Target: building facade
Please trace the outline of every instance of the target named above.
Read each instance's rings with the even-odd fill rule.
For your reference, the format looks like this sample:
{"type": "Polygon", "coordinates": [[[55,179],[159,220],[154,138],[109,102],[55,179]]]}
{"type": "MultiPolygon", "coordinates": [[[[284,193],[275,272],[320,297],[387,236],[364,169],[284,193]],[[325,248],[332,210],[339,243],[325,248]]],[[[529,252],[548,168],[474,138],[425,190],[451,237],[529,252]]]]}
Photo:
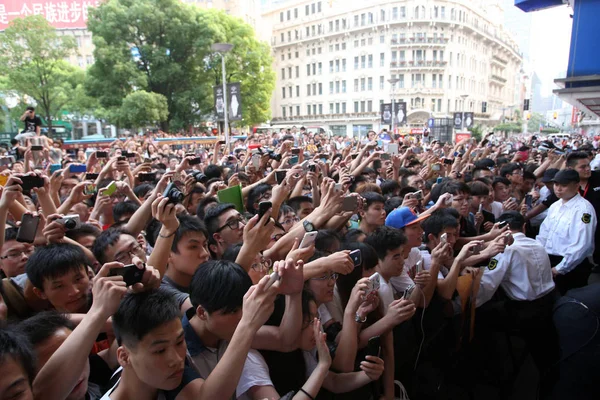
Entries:
{"type": "Polygon", "coordinates": [[[361,1],[336,1],[301,0],[283,2],[263,13],[263,29],[269,33],[277,76],[276,90],[272,100],[273,126],[321,126],[335,134],[355,136],[371,129],[377,130],[390,127],[380,123],[380,103],[391,103],[391,98],[407,103],[408,124],[403,130],[422,129],[430,118],[451,117],[453,112],[475,112],[475,124],[490,125],[498,122],[503,113],[523,103],[520,73],[522,58],[516,43],[501,29],[500,3],[489,1],[426,1],[420,0],[398,1],[381,0],[361,1]],[[398,80],[393,86],[389,79],[398,80]]]}

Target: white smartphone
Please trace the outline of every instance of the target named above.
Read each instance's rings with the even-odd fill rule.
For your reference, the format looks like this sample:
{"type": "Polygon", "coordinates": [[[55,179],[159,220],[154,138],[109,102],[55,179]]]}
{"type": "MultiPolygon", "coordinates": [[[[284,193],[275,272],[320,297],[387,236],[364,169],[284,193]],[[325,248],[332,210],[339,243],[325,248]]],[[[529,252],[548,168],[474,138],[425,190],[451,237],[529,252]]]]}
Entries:
{"type": "Polygon", "coordinates": [[[398,154],[399,150],[399,145],[396,143],[391,143],[387,145],[387,150],[389,154],[398,154]]]}
{"type": "Polygon", "coordinates": [[[423,261],[422,259],[418,261],[415,266],[415,274],[416,274],[420,273],[423,269],[423,261]]]}
{"type": "Polygon", "coordinates": [[[447,233],[443,233],[440,237],[440,239],[441,243],[446,244],[447,242],[447,233]]]}
{"type": "Polygon", "coordinates": [[[269,280],[266,286],[267,288],[273,285],[276,281],[280,280],[280,276],[279,276],[278,272],[275,271],[270,274],[269,280]]]}
{"type": "Polygon", "coordinates": [[[334,188],[335,192],[341,192],[343,189],[343,185],[340,183],[336,183],[338,184],[335,184],[334,188]]]}
{"type": "Polygon", "coordinates": [[[380,276],[378,273],[374,273],[374,274],[370,276],[368,281],[367,284],[367,288],[365,292],[365,297],[369,295],[374,292],[378,291],[380,287],[380,276]]]}
{"type": "Polygon", "coordinates": [[[252,163],[255,168],[258,169],[260,164],[261,156],[257,154],[256,154],[252,156],[252,163]]]}
{"type": "Polygon", "coordinates": [[[314,232],[306,232],[299,246],[299,249],[301,249],[309,247],[315,242],[318,232],[316,231],[312,231],[314,232]]]}
{"type": "Polygon", "coordinates": [[[480,213],[482,212],[482,208],[483,204],[481,202],[478,209],[479,214],[480,213]]]}

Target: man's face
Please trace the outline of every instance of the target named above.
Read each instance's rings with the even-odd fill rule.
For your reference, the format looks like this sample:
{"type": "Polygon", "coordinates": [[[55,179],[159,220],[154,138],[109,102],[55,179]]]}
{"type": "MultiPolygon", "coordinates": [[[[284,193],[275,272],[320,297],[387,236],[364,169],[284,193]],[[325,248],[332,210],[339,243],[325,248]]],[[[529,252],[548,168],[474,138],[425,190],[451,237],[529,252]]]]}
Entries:
{"type": "Polygon", "coordinates": [[[383,226],[385,223],[385,219],[386,215],[385,211],[384,204],[379,202],[374,202],[376,203],[371,204],[363,214],[366,224],[374,226],[383,226]]]}
{"type": "Polygon", "coordinates": [[[136,344],[130,347],[125,344],[118,348],[118,357],[121,365],[126,364],[125,368],[132,368],[139,380],[150,387],[162,390],[172,390],[181,384],[183,374],[187,348],[182,327],[181,321],[177,318],[154,329],[148,333],[136,344]]]}
{"type": "Polygon", "coordinates": [[[70,178],[65,178],[62,183],[60,189],[59,193],[61,198],[63,197],[67,197],[71,192],[78,182],[76,179],[70,178]]]}
{"type": "Polygon", "coordinates": [[[71,208],[69,212],[71,214],[77,214],[80,216],[80,220],[82,223],[87,221],[89,218],[90,212],[90,208],[86,205],[82,203],[78,203],[71,207],[71,208]]]}
{"type": "Polygon", "coordinates": [[[407,246],[410,248],[418,247],[422,244],[423,230],[421,227],[420,223],[415,223],[404,228],[404,232],[407,238],[407,246]]]}
{"type": "Polygon", "coordinates": [[[477,174],[476,174],[475,178],[479,178],[483,177],[493,179],[494,175],[493,172],[488,169],[480,169],[482,170],[477,170],[477,174]]]}
{"type": "MultiPolygon", "coordinates": [[[[69,336],[73,332],[69,329],[64,327],[58,329],[47,339],[36,346],[35,350],[37,358],[37,364],[36,369],[38,373],[48,361],[50,358],[69,336]]],[[[88,380],[90,372],[90,365],[87,361],[80,375],[76,385],[71,392],[66,398],[66,400],[79,400],[84,398],[88,388],[88,380]]]]}
{"type": "Polygon", "coordinates": [[[578,160],[576,165],[572,168],[575,170],[579,173],[580,179],[589,179],[591,175],[591,170],[590,163],[589,159],[585,158],[587,159],[582,159],[578,160]]]}
{"type": "Polygon", "coordinates": [[[460,193],[452,196],[452,205],[451,207],[457,210],[462,217],[467,217],[469,213],[470,203],[470,195],[466,193],[460,193]]]}
{"type": "Polygon", "coordinates": [[[305,202],[300,203],[300,207],[298,211],[298,216],[301,221],[303,219],[313,212],[314,208],[312,203],[307,201],[305,202]]]}
{"type": "Polygon", "coordinates": [[[529,193],[533,188],[535,184],[535,180],[531,179],[523,179],[523,183],[521,185],[521,189],[523,193],[529,193]]]}
{"type": "Polygon", "coordinates": [[[451,245],[453,249],[455,245],[458,237],[458,227],[449,227],[443,229],[437,237],[431,235],[429,236],[430,240],[430,248],[434,248],[438,246],[441,241],[441,236],[446,233],[446,242],[451,245]]]}
{"type": "Polygon", "coordinates": [[[205,310],[203,316],[206,323],[207,330],[213,334],[221,340],[230,341],[242,317],[242,308],[232,313],[224,313],[220,310],[208,314],[205,310]]]}
{"type": "Polygon", "coordinates": [[[554,183],[554,193],[559,199],[568,200],[575,196],[578,192],[579,186],[579,182],[573,182],[565,184],[554,183]]]}
{"type": "Polygon", "coordinates": [[[0,361],[0,399],[7,399],[30,400],[34,399],[32,391],[27,374],[19,362],[18,362],[11,356],[4,356],[0,361]]]}
{"type": "Polygon", "coordinates": [[[118,240],[112,245],[107,247],[105,251],[107,261],[108,260],[112,260],[120,262],[126,265],[131,264],[134,256],[136,256],[146,263],[146,254],[138,242],[133,236],[126,234],[121,234],[118,240]]]}
{"type": "Polygon", "coordinates": [[[295,213],[290,212],[281,216],[278,221],[283,227],[285,230],[285,232],[287,232],[300,220],[295,214],[295,213]]]}
{"type": "Polygon", "coordinates": [[[494,196],[495,200],[499,202],[503,202],[507,200],[509,198],[510,194],[510,185],[506,185],[502,183],[497,183],[495,187],[494,188],[494,196]]]}
{"type": "Polygon", "coordinates": [[[418,175],[412,175],[408,178],[407,182],[409,186],[416,188],[419,190],[424,190],[425,188],[425,181],[418,175]]]}
{"type": "MultiPolygon", "coordinates": [[[[193,193],[191,196],[187,209],[188,213],[193,214],[191,215],[195,214],[199,203],[206,196],[202,193],[193,193]]],[[[149,192],[150,196],[151,192],[149,192]]]]}
{"type": "Polygon", "coordinates": [[[388,251],[384,259],[379,261],[377,268],[380,273],[388,280],[392,277],[400,276],[403,270],[405,257],[405,251],[408,246],[401,246],[399,247],[388,251]]]}
{"type": "Polygon", "coordinates": [[[220,240],[216,237],[217,241],[223,243],[226,247],[230,245],[242,242],[243,234],[243,230],[245,226],[245,220],[236,209],[229,209],[219,216],[219,228],[223,228],[219,232],[214,234],[219,236],[220,240]]]}
{"type": "Polygon", "coordinates": [[[522,184],[523,180],[523,170],[521,169],[516,169],[518,170],[514,170],[511,174],[506,176],[511,182],[513,186],[517,186],[522,184]]]}
{"type": "Polygon", "coordinates": [[[57,277],[44,279],[42,290],[35,288],[34,291],[40,298],[48,300],[57,311],[71,313],[86,313],[88,310],[88,298],[90,282],[85,265],[80,267],[72,269],[64,275],[57,277]]]}
{"type": "Polygon", "coordinates": [[[29,256],[31,255],[34,249],[32,245],[25,243],[20,243],[15,240],[8,240],[2,247],[0,254],[0,268],[6,276],[10,278],[25,273],[25,266],[29,256]]]}
{"type": "Polygon", "coordinates": [[[180,239],[177,245],[177,252],[171,251],[169,259],[169,267],[173,268],[179,272],[191,277],[202,263],[206,262],[210,256],[208,249],[208,244],[206,238],[202,232],[188,232],[180,239]]]}

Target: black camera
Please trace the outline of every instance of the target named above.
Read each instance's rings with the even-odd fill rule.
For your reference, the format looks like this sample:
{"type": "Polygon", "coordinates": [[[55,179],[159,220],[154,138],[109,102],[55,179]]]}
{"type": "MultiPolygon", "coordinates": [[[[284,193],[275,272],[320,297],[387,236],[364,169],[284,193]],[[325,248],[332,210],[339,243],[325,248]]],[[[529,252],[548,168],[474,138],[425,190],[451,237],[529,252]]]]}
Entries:
{"type": "Polygon", "coordinates": [[[278,162],[280,162],[282,158],[282,155],[280,154],[276,154],[272,151],[268,151],[269,159],[274,160],[278,162]]]}
{"type": "Polygon", "coordinates": [[[207,179],[206,175],[201,172],[196,172],[192,174],[196,182],[205,184],[204,183],[208,180],[207,179]]]}
{"type": "Polygon", "coordinates": [[[168,204],[177,204],[182,202],[185,196],[184,195],[179,189],[174,182],[171,182],[167,187],[163,193],[164,197],[168,198],[168,204]]]}

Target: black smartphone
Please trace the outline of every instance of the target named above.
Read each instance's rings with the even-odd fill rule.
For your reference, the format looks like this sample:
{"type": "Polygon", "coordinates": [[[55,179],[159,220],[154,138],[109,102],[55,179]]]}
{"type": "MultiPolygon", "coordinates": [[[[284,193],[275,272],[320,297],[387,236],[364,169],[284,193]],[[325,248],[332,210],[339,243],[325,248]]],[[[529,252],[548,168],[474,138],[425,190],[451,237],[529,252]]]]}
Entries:
{"type": "Polygon", "coordinates": [[[127,286],[131,286],[142,281],[143,275],[145,271],[145,264],[143,269],[138,268],[135,264],[130,264],[120,268],[112,268],[109,272],[109,276],[122,276],[127,286]]]}
{"type": "Polygon", "coordinates": [[[135,153],[129,152],[122,152],[122,156],[126,157],[127,158],[131,158],[135,157],[135,153]]]}
{"type": "Polygon", "coordinates": [[[361,265],[362,263],[362,257],[360,248],[355,250],[351,251],[349,255],[353,261],[355,267],[357,267],[361,265]]]}
{"type": "Polygon", "coordinates": [[[225,145],[226,143],[226,141],[218,141],[217,143],[220,145],[225,145]]]}
{"type": "Polygon", "coordinates": [[[349,196],[343,198],[342,211],[353,211],[357,208],[358,204],[358,198],[355,196],[349,196]]]}
{"type": "Polygon", "coordinates": [[[139,176],[139,181],[142,182],[154,182],[156,179],[156,173],[140,173],[139,176]]]}
{"type": "Polygon", "coordinates": [[[85,180],[92,180],[92,181],[97,179],[99,175],[98,173],[86,173],[85,178],[85,180]]]}
{"type": "Polygon", "coordinates": [[[119,156],[117,160],[120,161],[127,161],[127,157],[125,156],[119,156]]]}
{"type": "Polygon", "coordinates": [[[500,229],[504,228],[508,223],[507,221],[501,221],[498,226],[499,226],[500,229]]]}
{"type": "Polygon", "coordinates": [[[199,157],[197,157],[188,161],[189,165],[197,165],[201,163],[201,158],[199,157]]]}
{"type": "Polygon", "coordinates": [[[285,178],[287,174],[287,170],[276,170],[276,178],[277,184],[281,184],[285,178]]]}
{"type": "Polygon", "coordinates": [[[444,164],[448,165],[452,165],[453,164],[453,160],[451,159],[446,159],[446,158],[443,160],[444,164]]]}
{"type": "Polygon", "coordinates": [[[380,336],[377,336],[373,337],[368,340],[368,344],[366,350],[366,355],[374,356],[376,357],[380,357],[381,353],[381,341],[380,336]]]}
{"type": "Polygon", "coordinates": [[[525,201],[528,208],[532,208],[532,196],[531,194],[527,194],[525,197],[525,201]]]}
{"type": "Polygon", "coordinates": [[[106,151],[96,151],[96,158],[108,158],[108,152],[106,151]]]}
{"type": "Polygon", "coordinates": [[[32,151],[41,151],[43,150],[43,146],[37,145],[32,145],[31,148],[32,151]]]}
{"type": "Polygon", "coordinates": [[[297,155],[300,154],[301,149],[297,148],[293,148],[291,151],[291,152],[293,155],[297,155]]]}
{"type": "Polygon", "coordinates": [[[42,177],[35,175],[27,175],[20,177],[22,183],[21,187],[22,185],[23,192],[30,192],[32,188],[40,188],[44,186],[44,180],[42,177]]]}
{"type": "MultiPolygon", "coordinates": [[[[260,202],[259,205],[258,215],[259,221],[269,209],[272,208],[272,202],[268,201],[264,201],[266,202],[260,202]]],[[[264,224],[266,225],[269,221],[268,221],[264,224]]]]}
{"type": "Polygon", "coordinates": [[[19,242],[29,243],[33,243],[35,238],[40,219],[40,216],[34,216],[31,214],[23,214],[21,221],[21,224],[18,230],[16,240],[19,242]]]}

